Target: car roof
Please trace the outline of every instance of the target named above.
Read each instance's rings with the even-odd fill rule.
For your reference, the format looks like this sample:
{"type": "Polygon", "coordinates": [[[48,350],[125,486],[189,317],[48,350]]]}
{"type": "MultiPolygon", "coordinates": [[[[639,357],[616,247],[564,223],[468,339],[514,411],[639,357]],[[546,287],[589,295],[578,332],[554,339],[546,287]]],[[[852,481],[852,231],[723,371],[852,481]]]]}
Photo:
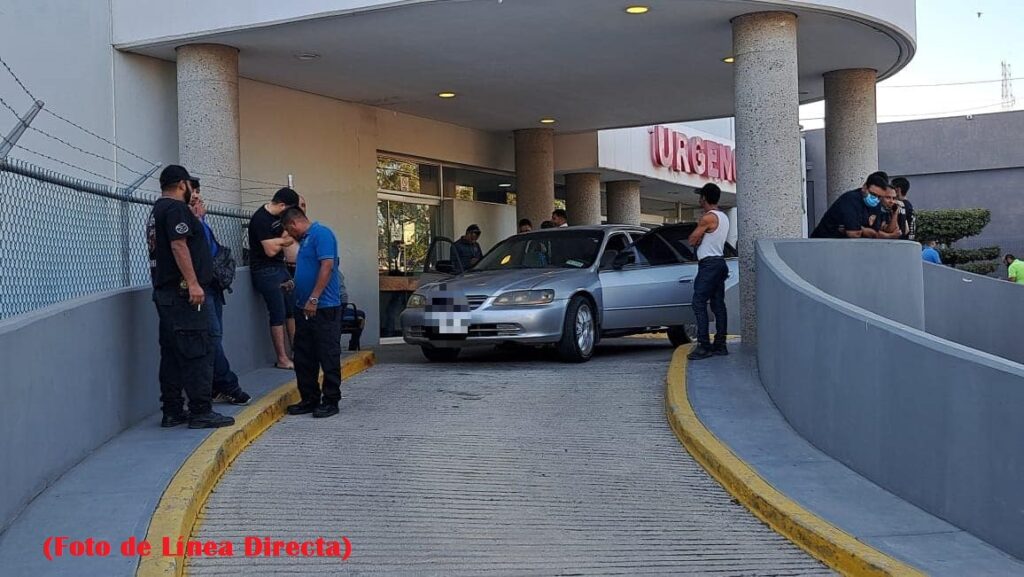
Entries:
{"type": "Polygon", "coordinates": [[[564,231],[622,231],[645,232],[649,230],[645,227],[632,225],[618,224],[603,224],[599,225],[580,225],[564,227],[555,227],[544,229],[535,229],[529,232],[520,234],[526,235],[540,233],[546,233],[564,231]]]}

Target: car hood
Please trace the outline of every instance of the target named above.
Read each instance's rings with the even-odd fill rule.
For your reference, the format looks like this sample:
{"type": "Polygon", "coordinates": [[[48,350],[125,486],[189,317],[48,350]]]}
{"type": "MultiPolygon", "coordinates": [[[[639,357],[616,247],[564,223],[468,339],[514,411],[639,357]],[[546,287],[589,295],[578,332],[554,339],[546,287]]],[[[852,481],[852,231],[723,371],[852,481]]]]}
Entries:
{"type": "Polygon", "coordinates": [[[513,290],[546,289],[556,289],[556,298],[565,298],[558,294],[560,288],[565,289],[570,285],[579,286],[592,272],[588,269],[513,269],[509,270],[470,272],[444,281],[427,284],[419,288],[416,292],[425,293],[439,290],[458,291],[465,295],[486,295],[490,296],[513,290]]]}

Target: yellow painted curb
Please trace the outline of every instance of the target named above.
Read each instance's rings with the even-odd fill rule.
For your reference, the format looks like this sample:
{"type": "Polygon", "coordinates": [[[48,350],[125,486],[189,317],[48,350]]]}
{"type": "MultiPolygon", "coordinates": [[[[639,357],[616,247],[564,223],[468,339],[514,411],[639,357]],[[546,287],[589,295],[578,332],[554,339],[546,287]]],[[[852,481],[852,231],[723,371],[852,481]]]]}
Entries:
{"type": "Polygon", "coordinates": [[[924,576],[923,572],[860,541],[799,505],[765,481],[748,465],[740,459],[699,420],[689,402],[686,387],[686,356],[691,347],[683,346],[675,350],[666,379],[666,411],[671,427],[682,444],[701,466],[742,504],[773,529],[816,558],[840,573],[851,576],[924,576]]]}
{"type": "MultiPolygon", "coordinates": [[[[152,554],[140,558],[135,577],[181,577],[184,573],[184,556],[165,557],[160,554],[163,539],[168,538],[174,547],[179,537],[186,539],[192,535],[199,513],[213,488],[234,459],[254,440],[285,414],[285,407],[300,400],[294,380],[277,388],[242,411],[235,418],[237,425],[216,430],[200,444],[181,466],[166,488],[151,519],[146,538],[153,548],[152,554]]],[[[359,351],[343,360],[342,378],[348,378],[372,366],[375,362],[375,355],[369,351],[359,351]]]]}

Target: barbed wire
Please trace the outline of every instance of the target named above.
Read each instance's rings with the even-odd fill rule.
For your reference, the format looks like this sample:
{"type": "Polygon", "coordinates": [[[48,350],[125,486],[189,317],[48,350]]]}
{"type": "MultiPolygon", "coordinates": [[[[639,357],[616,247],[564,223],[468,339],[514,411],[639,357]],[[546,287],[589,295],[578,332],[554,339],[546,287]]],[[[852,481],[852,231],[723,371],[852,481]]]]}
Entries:
{"type": "Polygon", "coordinates": [[[38,100],[15,73],[8,64],[1,56],[0,58],[0,62],[3,66],[14,79],[21,88],[32,100],[34,102],[38,100]]]}

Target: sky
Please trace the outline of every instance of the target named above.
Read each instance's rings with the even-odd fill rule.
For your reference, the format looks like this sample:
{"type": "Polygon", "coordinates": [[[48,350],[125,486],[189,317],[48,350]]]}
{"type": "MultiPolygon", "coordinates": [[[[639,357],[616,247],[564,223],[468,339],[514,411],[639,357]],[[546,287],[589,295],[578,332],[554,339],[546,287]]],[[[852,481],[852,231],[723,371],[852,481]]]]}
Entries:
{"type": "MultiPolygon", "coordinates": [[[[917,0],[917,52],[907,67],[877,86],[878,122],[884,122],[1002,111],[1001,78],[1001,60],[1011,64],[1012,76],[1022,78],[1014,83],[1016,103],[1011,109],[1024,110],[1024,0],[917,0]],[[972,82],[990,82],[947,86],[941,84],[972,82]]],[[[801,106],[801,123],[806,130],[823,127],[824,102],[801,106]]]]}

